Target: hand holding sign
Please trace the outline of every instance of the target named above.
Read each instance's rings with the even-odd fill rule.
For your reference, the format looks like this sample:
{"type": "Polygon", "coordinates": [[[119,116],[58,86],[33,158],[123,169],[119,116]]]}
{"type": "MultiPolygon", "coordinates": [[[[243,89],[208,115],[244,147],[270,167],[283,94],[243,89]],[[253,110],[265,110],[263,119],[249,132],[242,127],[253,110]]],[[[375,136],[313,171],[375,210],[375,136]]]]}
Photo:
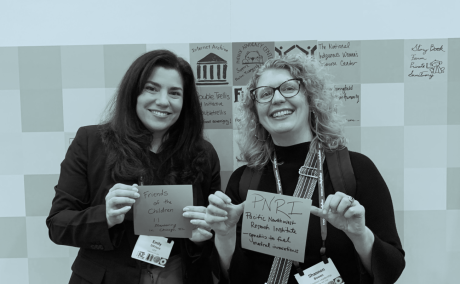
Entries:
{"type": "Polygon", "coordinates": [[[138,193],[137,185],[135,184],[132,186],[127,185],[118,183],[113,186],[109,191],[105,198],[106,202],[106,216],[108,227],[109,228],[113,227],[114,225],[122,223],[124,221],[125,215],[130,209],[140,195],[138,193]]]}
{"type": "Polygon", "coordinates": [[[191,218],[190,223],[197,226],[192,232],[192,236],[190,240],[196,243],[205,241],[213,237],[211,231],[210,233],[211,228],[209,224],[207,224],[204,220],[206,213],[206,207],[202,206],[188,206],[183,209],[186,212],[182,215],[187,218],[191,218]]]}
{"type": "Polygon", "coordinates": [[[208,198],[210,204],[208,206],[206,210],[206,214],[205,221],[209,224],[216,234],[224,236],[234,229],[240,217],[243,212],[244,206],[244,202],[238,205],[231,204],[231,199],[226,195],[222,192],[218,191],[214,194],[211,194],[208,198]]]}
{"type": "Polygon", "coordinates": [[[365,217],[365,209],[358,201],[347,195],[341,192],[337,192],[328,196],[322,209],[312,206],[311,213],[319,217],[325,218],[330,224],[348,234],[359,236],[366,232],[365,217]]]}

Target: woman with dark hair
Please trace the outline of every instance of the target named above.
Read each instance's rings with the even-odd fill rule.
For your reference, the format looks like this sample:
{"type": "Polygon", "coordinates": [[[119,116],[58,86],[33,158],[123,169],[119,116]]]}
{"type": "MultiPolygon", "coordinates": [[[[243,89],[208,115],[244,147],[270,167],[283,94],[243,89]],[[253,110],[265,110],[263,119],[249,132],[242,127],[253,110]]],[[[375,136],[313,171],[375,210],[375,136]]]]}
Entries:
{"type": "Polygon", "coordinates": [[[107,118],[99,125],[80,127],[61,165],[61,172],[51,210],[46,222],[51,240],[58,244],[79,247],[79,253],[72,267],[71,283],[213,283],[208,258],[212,247],[210,227],[204,220],[208,196],[220,188],[220,166],[218,156],[211,144],[203,139],[203,119],[192,69],[186,61],[167,50],[156,50],[144,54],[134,61],[124,76],[110,107],[107,118]],[[196,226],[190,239],[173,238],[174,244],[165,268],[159,267],[131,258],[138,236],[134,234],[132,206],[139,196],[137,184],[158,185],[192,184],[194,203],[184,209],[184,215],[196,226]]]}
{"type": "MultiPolygon", "coordinates": [[[[241,106],[240,143],[241,157],[248,164],[237,169],[230,178],[225,194],[220,192],[210,195],[205,219],[215,232],[214,274],[219,277],[221,283],[265,283],[269,284],[320,283],[395,283],[405,267],[404,253],[396,228],[393,207],[389,191],[377,168],[369,158],[357,152],[343,152],[347,143],[343,128],[345,120],[336,110],[340,103],[338,95],[333,92],[331,78],[324,66],[313,58],[298,55],[269,60],[253,74],[241,106]],[[240,188],[243,176],[247,169],[259,174],[260,182],[250,189],[272,193],[312,199],[312,204],[307,236],[305,242],[305,255],[302,262],[296,262],[242,248],[242,215],[246,198],[241,193],[248,188],[240,188]],[[345,177],[349,182],[352,178],[356,185],[353,196],[338,190],[340,185],[331,181],[343,176],[334,176],[327,163],[334,160],[324,160],[325,154],[335,155],[336,151],[344,154],[341,159],[350,161],[346,173],[354,173],[345,177]]],[[[254,242],[268,244],[263,236],[270,235],[270,231],[262,231],[261,236],[254,234],[254,242]]],[[[288,243],[290,249],[298,247],[301,243],[288,243]]],[[[274,247],[280,243],[270,242],[274,247]]],[[[286,237],[289,241],[289,232],[286,237]]]]}

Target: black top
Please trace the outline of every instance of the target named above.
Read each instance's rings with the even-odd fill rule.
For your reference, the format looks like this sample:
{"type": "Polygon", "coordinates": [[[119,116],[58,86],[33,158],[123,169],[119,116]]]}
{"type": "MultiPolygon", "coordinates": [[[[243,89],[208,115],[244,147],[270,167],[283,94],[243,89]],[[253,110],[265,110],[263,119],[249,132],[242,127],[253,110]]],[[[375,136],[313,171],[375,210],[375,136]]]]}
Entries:
{"type": "MultiPolygon", "coordinates": [[[[394,283],[400,275],[405,266],[404,253],[396,228],[393,207],[390,194],[383,179],[375,166],[369,158],[359,153],[350,152],[350,159],[355,175],[357,185],[355,198],[365,207],[366,226],[375,234],[375,240],[372,250],[372,265],[373,279],[364,269],[351,241],[343,231],[337,229],[328,223],[327,228],[326,252],[328,257],[333,261],[345,283],[349,284],[358,283],[394,283]]],[[[274,257],[241,248],[241,218],[237,228],[237,241],[229,271],[231,283],[265,283],[268,279],[269,274],[274,257]]],[[[303,165],[311,142],[307,142],[287,147],[275,146],[278,162],[284,164],[278,165],[284,194],[292,196],[297,184],[299,168],[303,165]]],[[[317,264],[321,261],[320,249],[322,244],[320,224],[320,219],[311,213],[308,230],[304,263],[299,264],[303,270],[317,264]]],[[[246,166],[242,166],[235,171],[230,178],[226,192],[234,204],[239,204],[244,201],[239,197],[239,182],[246,166]]],[[[258,190],[277,194],[274,175],[271,161],[264,167],[258,190]]],[[[326,162],[323,164],[325,191],[326,196],[335,193],[331,183],[326,162]]],[[[226,281],[220,270],[218,254],[215,249],[212,254],[215,275],[220,275],[221,283],[225,283],[226,281]]],[[[319,207],[317,185],[312,198],[312,205],[319,207]]],[[[288,283],[297,283],[293,275],[297,273],[293,265],[288,283]]]]}
{"type": "MultiPolygon", "coordinates": [[[[138,261],[130,257],[138,237],[134,234],[132,209],[127,213],[123,222],[108,229],[106,214],[105,197],[112,186],[117,183],[132,185],[138,180],[113,180],[106,168],[106,154],[98,126],[87,126],[79,129],[67,152],[64,160],[61,164],[61,171],[58,183],[55,187],[56,193],[49,216],[46,221],[48,227],[51,240],[57,244],[72,246],[80,248],[78,255],[72,266],[73,273],[69,283],[83,283],[78,281],[82,278],[91,283],[130,284],[139,284],[141,269],[138,261]]],[[[202,246],[198,247],[188,239],[176,239],[174,246],[174,252],[180,252],[182,256],[182,270],[185,283],[212,283],[212,277],[210,271],[209,256],[213,246],[212,241],[208,241],[202,246]]],[[[216,152],[209,142],[203,141],[208,158],[208,163],[203,173],[203,181],[198,184],[193,184],[193,206],[208,206],[208,195],[221,188],[220,177],[220,163],[216,152]]],[[[152,159],[161,158],[154,153],[150,153],[152,159]]]]}

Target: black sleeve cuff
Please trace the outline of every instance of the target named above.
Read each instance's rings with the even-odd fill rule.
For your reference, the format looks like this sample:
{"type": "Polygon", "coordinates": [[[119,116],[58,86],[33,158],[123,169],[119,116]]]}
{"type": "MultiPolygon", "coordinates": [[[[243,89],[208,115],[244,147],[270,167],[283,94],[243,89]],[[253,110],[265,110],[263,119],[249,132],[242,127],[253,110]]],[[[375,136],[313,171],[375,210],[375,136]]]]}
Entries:
{"type": "Polygon", "coordinates": [[[122,224],[119,224],[115,225],[109,229],[109,236],[112,244],[114,248],[118,248],[120,245],[123,238],[125,232],[124,227],[122,224]]]}
{"type": "Polygon", "coordinates": [[[194,242],[188,239],[186,239],[185,246],[188,257],[190,258],[192,263],[194,263],[200,259],[205,257],[209,257],[211,253],[212,249],[214,245],[212,241],[210,240],[205,241],[200,245],[195,244],[194,242]]]}

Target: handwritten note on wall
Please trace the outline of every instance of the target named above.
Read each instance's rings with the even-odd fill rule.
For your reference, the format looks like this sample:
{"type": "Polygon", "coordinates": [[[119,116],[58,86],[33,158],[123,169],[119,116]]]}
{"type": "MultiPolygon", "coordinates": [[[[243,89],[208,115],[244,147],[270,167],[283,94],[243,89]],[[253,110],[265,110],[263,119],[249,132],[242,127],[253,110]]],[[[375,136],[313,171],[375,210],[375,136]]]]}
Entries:
{"type": "Polygon", "coordinates": [[[404,60],[405,82],[447,81],[447,62],[448,64],[447,55],[448,39],[424,39],[422,40],[405,40],[404,49],[404,60]]]}
{"type": "Polygon", "coordinates": [[[136,235],[162,236],[167,237],[190,238],[194,227],[190,222],[190,219],[182,216],[184,207],[193,205],[193,192],[192,185],[159,185],[157,186],[138,186],[140,196],[136,201],[133,207],[134,221],[134,230],[136,235]]]}
{"type": "Polygon", "coordinates": [[[200,102],[204,119],[204,125],[205,129],[233,129],[232,116],[232,87],[199,87],[198,90],[200,102]]]}
{"type": "Polygon", "coordinates": [[[304,261],[304,257],[310,213],[311,200],[276,194],[263,192],[259,191],[249,190],[246,201],[243,215],[242,234],[242,247],[254,251],[297,261],[304,261]]]}
{"type": "Polygon", "coordinates": [[[360,126],[361,116],[361,84],[343,84],[341,85],[335,85],[333,86],[335,93],[339,98],[343,104],[339,110],[341,114],[345,115],[345,119],[347,120],[346,126],[360,126]]]}
{"type": "Polygon", "coordinates": [[[238,130],[238,124],[240,123],[241,119],[241,115],[239,109],[241,104],[244,99],[246,88],[244,87],[233,87],[233,98],[232,102],[233,108],[233,128],[234,130],[238,130]]]}
{"type": "Polygon", "coordinates": [[[321,63],[328,67],[329,71],[334,77],[333,79],[334,83],[359,83],[361,75],[361,41],[318,41],[317,57],[321,63]]]}

